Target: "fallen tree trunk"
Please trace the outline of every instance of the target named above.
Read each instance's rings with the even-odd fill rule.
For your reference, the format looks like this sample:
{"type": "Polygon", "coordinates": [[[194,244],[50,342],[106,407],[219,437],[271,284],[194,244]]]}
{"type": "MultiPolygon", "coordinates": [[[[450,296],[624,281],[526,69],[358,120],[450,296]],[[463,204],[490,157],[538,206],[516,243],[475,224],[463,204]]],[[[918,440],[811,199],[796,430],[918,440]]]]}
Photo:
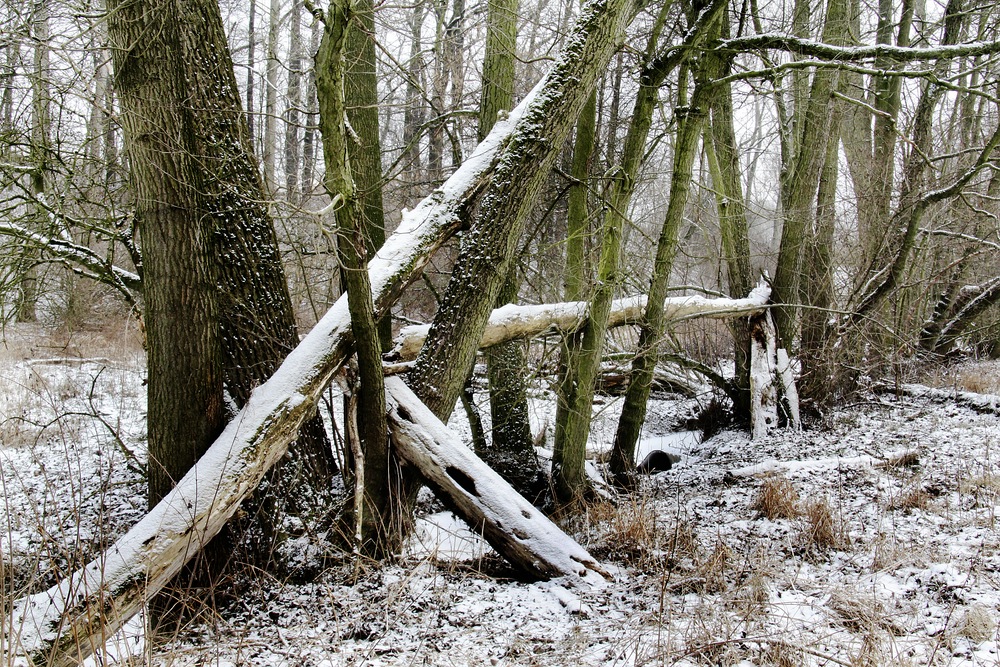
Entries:
{"type": "Polygon", "coordinates": [[[510,563],[533,578],[545,579],[563,576],[586,578],[606,574],[589,554],[482,461],[441,422],[397,376],[386,380],[391,438],[396,452],[400,458],[416,468],[427,483],[475,532],[480,534],[510,563]]]}
{"type": "MultiPolygon", "coordinates": [[[[480,342],[480,347],[484,348],[513,339],[535,336],[554,328],[564,334],[578,330],[585,321],[589,301],[534,305],[507,305],[493,311],[480,342]]],[[[761,312],[768,303],[770,289],[763,284],[753,290],[746,298],[738,299],[692,296],[672,297],[664,301],[665,319],[669,321],[696,317],[729,318],[761,312]]],[[[645,315],[646,295],[636,295],[612,301],[608,326],[613,327],[639,323],[645,315]]],[[[408,361],[417,358],[431,325],[414,325],[403,328],[391,353],[392,360],[408,361]]]]}
{"type": "MultiPolygon", "coordinates": [[[[351,351],[351,325],[346,297],[341,297],[266,383],[262,384],[198,463],[158,505],[95,560],[46,591],[17,600],[5,622],[7,660],[22,655],[34,663],[55,666],[78,664],[143,607],[227,522],[258,485],[266,472],[280,459],[302,425],[315,411],[316,401],[351,351]]],[[[418,274],[432,253],[459,228],[464,215],[487,180],[500,148],[541,88],[537,88],[487,138],[446,182],[405,216],[397,230],[369,264],[377,315],[384,315],[408,282],[418,274]]]]}
{"type": "Polygon", "coordinates": [[[879,393],[888,394],[904,395],[915,398],[925,399],[939,403],[957,403],[971,409],[980,414],[995,414],[1000,415],[1000,395],[991,393],[980,393],[955,389],[947,389],[935,388],[919,384],[909,384],[905,383],[897,385],[886,383],[875,388],[879,393]]]}

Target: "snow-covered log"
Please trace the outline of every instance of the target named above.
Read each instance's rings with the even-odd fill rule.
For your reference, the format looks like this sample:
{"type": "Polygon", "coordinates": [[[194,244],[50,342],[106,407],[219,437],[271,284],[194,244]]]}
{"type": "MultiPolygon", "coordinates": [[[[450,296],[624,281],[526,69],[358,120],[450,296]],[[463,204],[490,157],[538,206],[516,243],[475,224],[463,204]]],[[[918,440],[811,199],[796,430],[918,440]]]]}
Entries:
{"type": "Polygon", "coordinates": [[[588,552],[521,496],[494,471],[471,452],[452,431],[435,416],[397,376],[386,380],[391,438],[399,457],[416,468],[424,479],[474,531],[480,534],[509,562],[530,576],[543,579],[565,576],[591,578],[606,574],[588,552]]]}
{"type": "Polygon", "coordinates": [[[995,414],[1000,415],[1000,394],[970,392],[956,389],[949,389],[933,388],[925,385],[904,383],[897,385],[887,383],[876,388],[879,392],[889,394],[895,393],[917,398],[927,399],[938,403],[958,403],[975,411],[982,414],[995,414]]]}
{"type": "MultiPolygon", "coordinates": [[[[534,336],[551,329],[566,333],[574,331],[583,324],[589,301],[534,305],[507,305],[493,311],[481,340],[480,347],[484,348],[513,339],[534,336]]],[[[675,320],[696,317],[728,318],[757,313],[766,305],[770,294],[769,286],[762,283],[745,298],[739,299],[692,296],[670,297],[664,303],[666,320],[675,320]]],[[[644,315],[646,304],[646,295],[636,295],[613,301],[608,327],[639,323],[644,315]]],[[[392,352],[392,358],[404,361],[415,359],[426,338],[431,325],[412,325],[402,329],[392,352]]]]}
{"type": "Polygon", "coordinates": [[[882,456],[862,455],[850,457],[834,457],[789,461],[770,459],[748,466],[727,471],[726,476],[738,478],[760,477],[788,472],[816,472],[824,470],[857,467],[895,468],[904,465],[913,465],[919,461],[919,452],[910,448],[886,453],[882,456]]]}
{"type": "MultiPolygon", "coordinates": [[[[314,413],[316,401],[351,349],[351,326],[346,297],[342,297],[289,355],[272,378],[259,387],[199,462],[157,506],[98,558],[48,590],[17,600],[5,622],[7,661],[19,654],[38,664],[76,665],[133,616],[221,529],[260,482],[264,474],[282,456],[304,422],[314,413]]],[[[540,89],[537,88],[507,117],[441,187],[422,201],[414,211],[405,212],[400,225],[369,265],[376,312],[385,314],[405,285],[421,271],[432,252],[458,228],[463,214],[485,182],[497,158],[498,151],[540,89]]]]}

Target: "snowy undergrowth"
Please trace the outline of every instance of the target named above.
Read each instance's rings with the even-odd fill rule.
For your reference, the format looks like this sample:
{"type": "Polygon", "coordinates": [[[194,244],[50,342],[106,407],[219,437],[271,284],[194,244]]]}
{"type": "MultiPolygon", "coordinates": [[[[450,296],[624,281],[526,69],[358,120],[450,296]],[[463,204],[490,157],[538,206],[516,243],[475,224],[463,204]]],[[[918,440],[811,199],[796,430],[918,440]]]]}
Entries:
{"type": "MultiPolygon", "coordinates": [[[[154,654],[123,659],[160,665],[691,665],[997,665],[1000,592],[1000,421],[996,416],[923,399],[880,397],[840,408],[800,433],[780,432],[760,443],[730,430],[707,440],[669,433],[691,413],[692,401],[658,399],[652,403],[643,448],[666,447],[683,458],[672,470],[645,479],[635,496],[592,505],[586,516],[563,523],[614,575],[607,585],[583,590],[562,582],[519,582],[477,537],[426,496],[420,506],[427,514],[404,557],[387,566],[344,560],[307,585],[267,581],[211,618],[156,648],[154,654]]],[[[5,600],[47,583],[126,528],[144,512],[143,487],[131,454],[144,461],[142,363],[136,347],[60,350],[11,346],[1,359],[5,389],[0,401],[0,465],[4,497],[0,525],[5,600]]],[[[592,451],[597,459],[613,436],[620,401],[603,397],[596,407],[592,451]]],[[[533,401],[533,428],[552,428],[552,396],[540,391],[533,401]]],[[[993,377],[995,367],[963,367],[965,375],[993,377]]]]}

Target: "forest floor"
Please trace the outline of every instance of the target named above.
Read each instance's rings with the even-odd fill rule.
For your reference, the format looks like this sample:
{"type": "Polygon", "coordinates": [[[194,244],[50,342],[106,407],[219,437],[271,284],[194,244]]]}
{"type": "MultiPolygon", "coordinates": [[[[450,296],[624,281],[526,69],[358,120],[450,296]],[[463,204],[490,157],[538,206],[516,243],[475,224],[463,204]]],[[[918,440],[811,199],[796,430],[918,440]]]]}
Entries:
{"type": "MultiPolygon", "coordinates": [[[[156,647],[143,637],[141,620],[133,621],[92,664],[339,666],[343,665],[1000,665],[1000,418],[988,406],[976,408],[941,391],[921,398],[875,394],[807,422],[801,432],[781,431],[755,443],[745,433],[727,429],[709,438],[676,429],[697,409],[697,400],[660,395],[652,401],[641,448],[669,450],[682,458],[673,469],[643,478],[637,494],[595,504],[562,526],[604,563],[613,577],[604,585],[582,588],[565,581],[529,583],[516,580],[484,544],[424,493],[419,526],[404,555],[388,565],[341,560],[308,583],[267,580],[156,647]]],[[[144,513],[144,360],[133,331],[72,334],[19,325],[6,330],[0,360],[4,391],[0,395],[0,551],[4,618],[11,599],[50,584],[85,558],[93,556],[144,513]]],[[[918,378],[941,389],[1000,394],[1000,362],[965,362],[918,378]]],[[[621,400],[601,396],[591,443],[596,462],[612,438],[621,400]]],[[[532,401],[535,431],[552,428],[553,396],[541,387],[532,401]]]]}

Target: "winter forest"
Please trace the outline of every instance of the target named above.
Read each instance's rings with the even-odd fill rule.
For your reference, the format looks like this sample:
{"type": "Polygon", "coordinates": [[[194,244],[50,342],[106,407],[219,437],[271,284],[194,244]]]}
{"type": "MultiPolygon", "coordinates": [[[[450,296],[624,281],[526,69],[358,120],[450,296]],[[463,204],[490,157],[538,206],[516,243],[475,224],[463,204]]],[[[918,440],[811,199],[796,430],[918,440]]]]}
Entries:
{"type": "Polygon", "coordinates": [[[362,0],[0,0],[0,625],[0,665],[35,665],[949,665],[1000,665],[1000,150],[1000,6],[974,0],[430,0],[399,4],[362,0]]]}

